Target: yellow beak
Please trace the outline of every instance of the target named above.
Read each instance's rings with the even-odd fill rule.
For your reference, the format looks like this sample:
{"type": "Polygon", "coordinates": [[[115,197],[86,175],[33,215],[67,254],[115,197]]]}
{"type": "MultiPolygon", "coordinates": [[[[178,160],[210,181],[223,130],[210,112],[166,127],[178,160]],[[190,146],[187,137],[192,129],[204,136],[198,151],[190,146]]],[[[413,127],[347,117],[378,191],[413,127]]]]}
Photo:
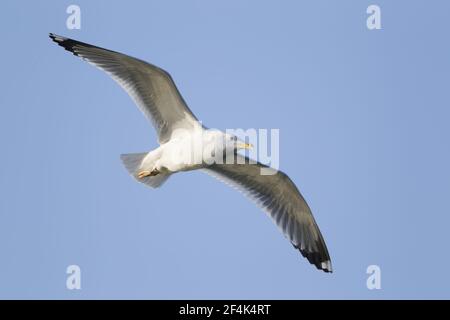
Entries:
{"type": "Polygon", "coordinates": [[[238,149],[252,149],[253,147],[253,145],[248,143],[238,143],[237,146],[238,149]]]}

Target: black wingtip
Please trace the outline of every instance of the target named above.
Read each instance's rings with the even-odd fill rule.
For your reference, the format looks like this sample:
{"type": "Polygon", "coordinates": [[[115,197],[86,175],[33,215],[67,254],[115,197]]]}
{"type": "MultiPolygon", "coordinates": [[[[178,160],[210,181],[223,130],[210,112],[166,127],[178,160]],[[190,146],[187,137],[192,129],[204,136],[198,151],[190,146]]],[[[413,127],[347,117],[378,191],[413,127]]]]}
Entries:
{"type": "Polygon", "coordinates": [[[303,250],[299,247],[294,245],[295,248],[299,250],[303,257],[305,258],[313,265],[319,270],[321,270],[327,273],[331,273],[333,272],[330,258],[329,258],[328,254],[323,254],[319,252],[311,252],[304,250],[303,250]]]}
{"type": "Polygon", "coordinates": [[[61,43],[62,41],[67,40],[67,38],[60,36],[57,35],[53,33],[49,33],[49,37],[55,42],[57,43],[61,43]]]}
{"type": "Polygon", "coordinates": [[[55,33],[49,33],[49,35],[50,39],[51,39],[60,46],[64,48],[66,50],[72,53],[76,56],[78,56],[78,53],[74,50],[74,46],[82,43],[75,40],[54,34],[55,33]]]}
{"type": "Polygon", "coordinates": [[[113,53],[120,54],[120,53],[107,49],[99,47],[83,42],[75,40],[65,37],[57,35],[53,33],[49,33],[49,36],[53,41],[66,50],[79,57],[83,57],[83,55],[80,51],[84,48],[98,49],[100,50],[107,51],[113,53]]]}

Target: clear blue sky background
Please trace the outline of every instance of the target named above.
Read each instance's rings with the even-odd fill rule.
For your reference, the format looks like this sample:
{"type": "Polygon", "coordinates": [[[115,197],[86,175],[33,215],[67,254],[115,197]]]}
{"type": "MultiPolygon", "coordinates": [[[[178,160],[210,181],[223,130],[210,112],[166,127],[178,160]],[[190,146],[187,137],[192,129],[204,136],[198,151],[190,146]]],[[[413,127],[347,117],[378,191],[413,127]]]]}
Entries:
{"type": "Polygon", "coordinates": [[[197,1],[128,1],[5,1],[1,3],[0,156],[0,298],[285,298],[292,299],[315,298],[450,298],[449,252],[450,196],[449,1],[197,1]],[[296,252],[267,216],[240,194],[199,171],[174,176],[161,189],[151,190],[135,182],[121,165],[120,153],[147,151],[157,146],[155,133],[126,94],[102,72],[68,54],[47,38],[50,31],[142,58],[169,70],[192,110],[207,126],[221,128],[280,128],[281,168],[290,175],[308,200],[328,244],[335,270],[333,274],[320,273],[296,252]],[[82,291],[68,291],[65,286],[67,265],[76,264],[82,268],[82,291]],[[382,8],[382,31],[369,31],[366,27],[366,7],[374,3],[382,8]],[[66,7],[75,2],[82,10],[82,30],[66,29],[66,7]],[[375,263],[382,269],[382,290],[366,289],[366,268],[375,263]]]}

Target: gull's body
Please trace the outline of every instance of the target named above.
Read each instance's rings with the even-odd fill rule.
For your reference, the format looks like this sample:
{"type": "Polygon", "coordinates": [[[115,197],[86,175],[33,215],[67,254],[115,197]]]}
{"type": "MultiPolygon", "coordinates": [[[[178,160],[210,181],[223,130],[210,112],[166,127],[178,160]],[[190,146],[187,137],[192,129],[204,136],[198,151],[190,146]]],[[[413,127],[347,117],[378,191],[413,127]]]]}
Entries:
{"type": "Polygon", "coordinates": [[[294,246],[316,267],[326,272],[332,272],[331,262],[324,240],[307,204],[291,179],[281,171],[276,171],[236,153],[238,149],[250,147],[234,136],[215,130],[208,130],[200,124],[185,102],[168,73],[153,65],[126,55],[56,35],[50,34],[51,39],[67,50],[106,72],[127,92],[156,129],[160,146],[149,152],[122,155],[121,159],[131,175],[140,182],[154,188],[161,186],[172,173],[200,169],[224,182],[236,187],[264,209],[294,246]],[[218,156],[225,158],[231,155],[235,161],[233,163],[216,161],[218,156]],[[261,169],[272,170],[273,175],[261,175],[261,169]]]}

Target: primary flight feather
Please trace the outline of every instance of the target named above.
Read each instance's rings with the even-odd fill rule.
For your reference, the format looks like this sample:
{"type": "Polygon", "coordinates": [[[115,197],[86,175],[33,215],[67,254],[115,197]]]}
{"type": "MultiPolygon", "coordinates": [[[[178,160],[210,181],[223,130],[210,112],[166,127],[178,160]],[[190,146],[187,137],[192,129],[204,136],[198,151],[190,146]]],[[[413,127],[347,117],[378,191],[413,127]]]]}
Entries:
{"type": "Polygon", "coordinates": [[[200,169],[226,183],[236,187],[266,211],[284,234],[309,262],[325,272],[332,272],[331,260],[326,245],[309,207],[291,179],[281,171],[277,171],[237,153],[237,150],[250,147],[250,145],[241,141],[235,136],[216,130],[209,130],[200,124],[183,99],[170,75],[160,68],[144,61],[116,52],[50,33],[50,38],[59,45],[110,75],[130,96],[156,129],[160,147],[147,153],[123,154],[121,158],[129,173],[138,181],[154,188],[161,186],[171,175],[177,172],[200,169]],[[200,161],[185,156],[192,153],[193,145],[201,145],[203,149],[209,150],[212,158],[218,149],[223,160],[231,155],[234,161],[200,161]],[[270,174],[260,174],[264,170],[274,170],[270,174]],[[181,162],[180,158],[189,160],[181,162]]]}

